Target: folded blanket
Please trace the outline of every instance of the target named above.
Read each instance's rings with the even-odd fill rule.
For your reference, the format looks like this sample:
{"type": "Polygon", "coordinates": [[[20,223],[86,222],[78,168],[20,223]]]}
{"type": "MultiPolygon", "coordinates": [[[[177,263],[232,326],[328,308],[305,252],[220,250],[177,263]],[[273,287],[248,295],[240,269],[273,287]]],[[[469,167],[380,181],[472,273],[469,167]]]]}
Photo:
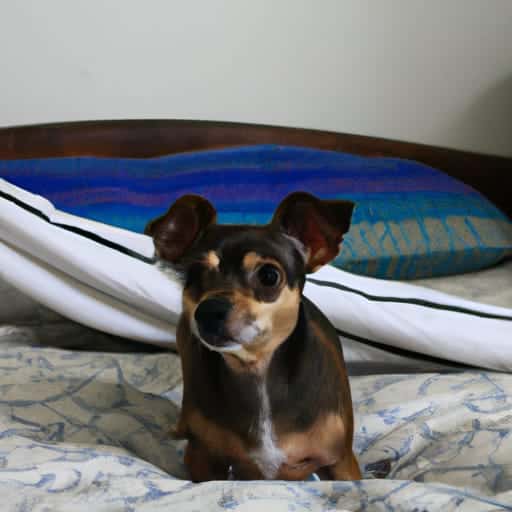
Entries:
{"type": "MultiPolygon", "coordinates": [[[[0,180],[0,277],[41,303],[74,320],[108,333],[149,343],[172,346],[175,341],[175,326],[181,310],[181,285],[172,272],[155,259],[152,241],[149,237],[60,212],[47,200],[0,180]]],[[[358,276],[330,267],[325,267],[308,278],[305,293],[329,318],[340,333],[348,360],[374,361],[380,364],[418,364],[425,368],[436,366],[460,364],[508,371],[512,369],[512,310],[476,303],[412,285],[358,276]]]]}

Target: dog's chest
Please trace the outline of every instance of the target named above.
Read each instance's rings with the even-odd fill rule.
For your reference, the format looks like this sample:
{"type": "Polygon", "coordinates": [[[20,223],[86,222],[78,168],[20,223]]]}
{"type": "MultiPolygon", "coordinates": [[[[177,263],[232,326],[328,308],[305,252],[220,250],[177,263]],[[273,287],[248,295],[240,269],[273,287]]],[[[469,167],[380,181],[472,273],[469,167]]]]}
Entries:
{"type": "Polygon", "coordinates": [[[276,476],[281,466],[287,459],[285,452],[279,447],[277,437],[274,428],[273,419],[268,392],[266,388],[266,382],[264,379],[257,385],[257,394],[259,402],[259,414],[256,423],[252,428],[254,432],[257,442],[257,448],[253,449],[249,454],[253,461],[259,468],[265,478],[270,479],[276,476]]]}
{"type": "Polygon", "coordinates": [[[340,447],[344,444],[345,432],[344,424],[340,415],[333,412],[322,414],[306,430],[281,432],[276,432],[276,425],[265,380],[258,385],[258,396],[260,411],[257,422],[255,422],[252,433],[256,440],[256,447],[249,452],[250,457],[260,470],[264,478],[269,479],[279,478],[286,474],[292,475],[294,479],[306,476],[320,467],[334,464],[340,455],[340,447]]]}

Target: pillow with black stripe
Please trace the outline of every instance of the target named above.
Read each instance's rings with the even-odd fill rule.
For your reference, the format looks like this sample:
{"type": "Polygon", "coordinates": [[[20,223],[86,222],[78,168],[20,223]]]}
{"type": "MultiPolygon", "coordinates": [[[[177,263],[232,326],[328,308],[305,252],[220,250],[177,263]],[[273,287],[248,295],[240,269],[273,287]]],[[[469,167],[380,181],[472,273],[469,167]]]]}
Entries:
{"type": "Polygon", "coordinates": [[[512,223],[503,213],[472,188],[437,170],[416,162],[389,158],[367,158],[336,152],[294,147],[263,145],[190,153],[147,159],[119,159],[82,157],[0,161],[0,176],[16,185],[46,197],[60,210],[141,233],[147,222],[168,208],[169,204],[184,193],[198,193],[209,199],[217,207],[220,223],[267,223],[276,205],[292,191],[304,190],[323,198],[346,198],[356,202],[351,228],[333,265],[354,273],[388,279],[412,279],[454,274],[477,270],[494,264],[512,253],[512,223]]]}

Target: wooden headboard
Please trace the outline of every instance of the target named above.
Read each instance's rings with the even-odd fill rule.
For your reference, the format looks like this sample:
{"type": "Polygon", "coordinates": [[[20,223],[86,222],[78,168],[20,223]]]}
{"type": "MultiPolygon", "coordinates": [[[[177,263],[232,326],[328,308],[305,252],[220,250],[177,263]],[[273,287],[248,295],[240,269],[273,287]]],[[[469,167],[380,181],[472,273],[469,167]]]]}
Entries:
{"type": "Polygon", "coordinates": [[[295,145],[339,151],[368,156],[388,156],[416,160],[437,168],[476,188],[512,217],[512,158],[493,156],[378,138],[322,131],[260,125],[205,121],[171,120],[122,120],[118,121],[89,121],[0,128],[0,159],[11,159],[86,155],[95,156],[141,158],[181,152],[240,145],[269,143],[295,145]]]}

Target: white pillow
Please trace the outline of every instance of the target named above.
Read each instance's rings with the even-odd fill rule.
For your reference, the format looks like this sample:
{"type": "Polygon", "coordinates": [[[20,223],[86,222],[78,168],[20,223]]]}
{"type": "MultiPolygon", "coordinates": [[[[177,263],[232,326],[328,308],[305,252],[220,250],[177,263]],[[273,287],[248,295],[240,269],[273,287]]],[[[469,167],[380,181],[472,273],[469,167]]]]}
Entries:
{"type": "MultiPolygon", "coordinates": [[[[172,347],[175,341],[176,324],[181,312],[181,285],[174,275],[155,263],[152,241],[149,237],[65,214],[54,209],[50,202],[0,180],[0,270],[0,277],[37,301],[65,316],[90,327],[126,338],[172,347]]],[[[338,330],[340,337],[368,352],[351,351],[356,357],[381,362],[382,354],[408,361],[424,360],[436,364],[461,363],[467,365],[508,371],[512,369],[512,310],[469,301],[414,285],[358,276],[327,266],[308,278],[305,293],[327,316],[338,330]]]]}

